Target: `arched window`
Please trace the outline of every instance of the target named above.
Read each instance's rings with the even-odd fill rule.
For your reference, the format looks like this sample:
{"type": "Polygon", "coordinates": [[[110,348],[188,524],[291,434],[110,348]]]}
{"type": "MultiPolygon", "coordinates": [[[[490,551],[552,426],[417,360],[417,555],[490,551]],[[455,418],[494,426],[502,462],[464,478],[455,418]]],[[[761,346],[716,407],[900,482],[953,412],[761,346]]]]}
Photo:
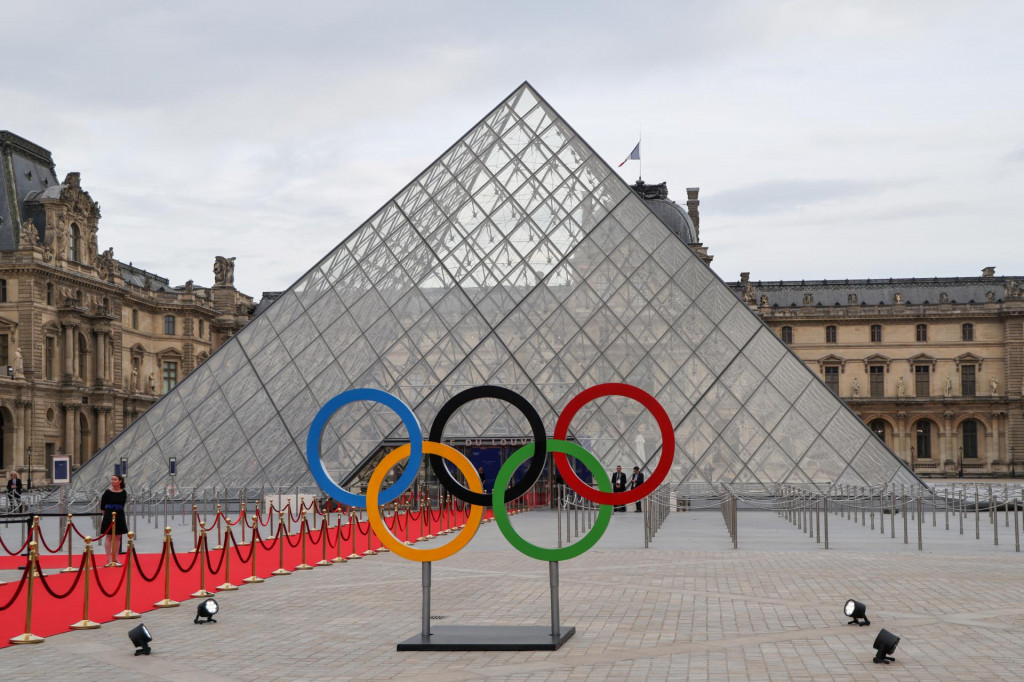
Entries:
{"type": "Polygon", "coordinates": [[[917,443],[917,459],[931,459],[931,423],[926,420],[922,420],[917,423],[916,429],[917,443]]]}
{"type": "Polygon", "coordinates": [[[916,327],[916,342],[927,342],[927,324],[917,324],[916,327]]]}
{"type": "Polygon", "coordinates": [[[873,343],[878,343],[882,342],[882,326],[878,324],[870,326],[870,341],[873,343]]]}
{"type": "Polygon", "coordinates": [[[978,424],[976,420],[968,419],[961,423],[961,428],[963,455],[964,459],[976,459],[978,456],[978,424]]]}
{"type": "Polygon", "coordinates": [[[164,316],[164,335],[175,335],[175,317],[171,315],[166,315],[168,316],[164,316]]]}
{"type": "Polygon", "coordinates": [[[832,325],[828,325],[825,329],[825,343],[837,343],[837,330],[836,326],[832,325]]]}
{"type": "Polygon", "coordinates": [[[781,330],[781,337],[784,343],[789,344],[793,344],[793,332],[792,327],[788,326],[783,326],[781,330]]]}
{"type": "Polygon", "coordinates": [[[80,250],[81,234],[77,224],[73,223],[72,222],[70,230],[69,260],[76,262],[80,262],[80,250]]]}
{"type": "Polygon", "coordinates": [[[886,422],[882,419],[875,419],[870,423],[869,427],[878,437],[883,443],[886,442],[886,422]]]}
{"type": "Polygon", "coordinates": [[[962,341],[967,342],[974,340],[974,331],[972,323],[963,323],[961,327],[961,331],[962,341]]]}

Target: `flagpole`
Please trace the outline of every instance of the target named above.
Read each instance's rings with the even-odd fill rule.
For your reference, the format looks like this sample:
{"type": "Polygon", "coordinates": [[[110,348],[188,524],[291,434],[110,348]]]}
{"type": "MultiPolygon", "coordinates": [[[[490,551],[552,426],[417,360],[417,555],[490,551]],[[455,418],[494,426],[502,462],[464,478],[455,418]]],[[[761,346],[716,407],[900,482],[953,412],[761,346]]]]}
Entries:
{"type": "MultiPolygon", "coordinates": [[[[639,167],[639,176],[638,181],[642,181],[642,149],[640,150],[639,167]]],[[[638,146],[642,146],[642,119],[639,125],[639,137],[638,146]]]]}

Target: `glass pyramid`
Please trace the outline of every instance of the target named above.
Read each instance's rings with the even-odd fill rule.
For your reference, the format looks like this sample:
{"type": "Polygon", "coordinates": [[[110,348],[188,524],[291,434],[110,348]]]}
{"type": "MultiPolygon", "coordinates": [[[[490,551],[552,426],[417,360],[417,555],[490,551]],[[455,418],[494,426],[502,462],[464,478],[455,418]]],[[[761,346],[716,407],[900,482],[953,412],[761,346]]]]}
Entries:
{"type": "MultiPolygon", "coordinates": [[[[426,431],[442,403],[464,388],[485,383],[500,384],[522,393],[537,409],[550,433],[563,406],[584,388],[603,382],[627,382],[654,394],[674,420],[677,448],[670,483],[680,488],[729,482],[738,491],[769,492],[778,482],[807,487],[833,483],[866,486],[921,482],[657,217],[526,82],[256,318],[76,473],[76,489],[101,490],[115,462],[128,458],[131,488],[161,490],[168,486],[167,458],[177,457],[176,488],[272,487],[316,491],[303,454],[307,432],[315,413],[333,396],[352,387],[377,387],[394,393],[412,407],[426,431]]],[[[612,396],[586,405],[574,418],[570,434],[607,465],[653,467],[662,450],[657,425],[641,405],[612,396]]],[[[346,407],[331,419],[321,441],[325,467],[343,483],[373,454],[408,439],[400,419],[387,408],[361,403],[346,407]]],[[[446,427],[445,440],[529,436],[524,417],[495,400],[481,400],[462,407],[446,427]]]]}

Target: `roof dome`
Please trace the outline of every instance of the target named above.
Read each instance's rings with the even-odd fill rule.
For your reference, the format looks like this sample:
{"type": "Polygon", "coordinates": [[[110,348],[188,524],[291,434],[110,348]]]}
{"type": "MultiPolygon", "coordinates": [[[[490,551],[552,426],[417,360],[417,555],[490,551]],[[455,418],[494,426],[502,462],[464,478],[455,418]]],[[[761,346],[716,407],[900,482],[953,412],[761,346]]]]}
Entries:
{"type": "Polygon", "coordinates": [[[695,227],[686,209],[668,198],[667,182],[656,185],[649,185],[640,180],[630,187],[640,196],[651,211],[678,237],[686,244],[697,244],[698,240],[695,227]]]}

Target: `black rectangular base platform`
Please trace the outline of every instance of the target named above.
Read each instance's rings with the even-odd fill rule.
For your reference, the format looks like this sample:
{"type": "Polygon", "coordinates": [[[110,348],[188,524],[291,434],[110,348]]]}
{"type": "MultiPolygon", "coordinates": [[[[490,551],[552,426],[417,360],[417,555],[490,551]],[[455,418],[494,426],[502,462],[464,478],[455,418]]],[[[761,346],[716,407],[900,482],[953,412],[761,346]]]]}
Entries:
{"type": "Polygon", "coordinates": [[[551,635],[551,626],[431,626],[431,637],[424,637],[420,634],[397,644],[397,651],[425,651],[429,650],[452,651],[508,651],[557,650],[575,634],[575,627],[562,625],[558,637],[551,635]]]}

